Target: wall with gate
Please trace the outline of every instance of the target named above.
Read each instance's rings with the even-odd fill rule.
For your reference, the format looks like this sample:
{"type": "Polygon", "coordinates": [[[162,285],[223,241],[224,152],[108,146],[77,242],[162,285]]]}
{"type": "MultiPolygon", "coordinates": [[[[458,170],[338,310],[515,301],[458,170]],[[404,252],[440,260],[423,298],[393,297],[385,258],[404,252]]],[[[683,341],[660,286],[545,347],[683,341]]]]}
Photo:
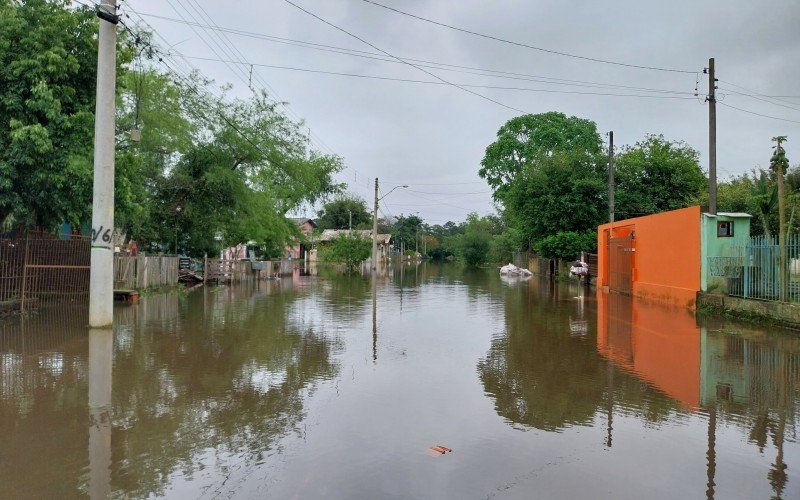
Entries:
{"type": "Polygon", "coordinates": [[[629,259],[630,277],[630,293],[637,296],[694,308],[697,293],[700,289],[701,267],[701,255],[700,206],[687,208],[605,224],[598,227],[598,285],[607,290],[627,293],[619,283],[614,288],[611,281],[612,268],[619,274],[625,271],[618,266],[621,260],[629,259]],[[624,238],[631,238],[629,246],[624,244],[624,238]],[[609,246],[613,241],[614,247],[609,246]]]}

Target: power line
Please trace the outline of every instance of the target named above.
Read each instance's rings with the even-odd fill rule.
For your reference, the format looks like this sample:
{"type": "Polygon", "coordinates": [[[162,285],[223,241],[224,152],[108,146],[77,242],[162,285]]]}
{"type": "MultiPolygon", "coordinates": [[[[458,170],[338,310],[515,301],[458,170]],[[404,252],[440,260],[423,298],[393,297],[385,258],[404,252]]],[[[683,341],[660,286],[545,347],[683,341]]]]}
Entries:
{"type": "Polygon", "coordinates": [[[594,62],[639,69],[688,74],[695,74],[696,71],[640,65],[596,58],[585,56],[544,48],[510,40],[462,28],[420,16],[404,11],[370,0],[361,0],[364,2],[399,14],[432,24],[479,37],[507,44],[552,54],[594,62]]]}
{"type": "Polygon", "coordinates": [[[749,97],[753,99],[780,107],[796,111],[800,111],[800,108],[783,104],[759,97],[756,95],[737,91],[726,89],[720,89],[721,92],[726,93],[733,95],[749,97]]]}
{"type": "Polygon", "coordinates": [[[344,33],[354,38],[388,56],[427,74],[447,84],[478,97],[510,110],[522,113],[526,113],[526,111],[505,104],[492,98],[488,97],[442,78],[435,74],[415,64],[392,55],[388,52],[383,50],[362,38],[330,22],[289,0],[283,0],[288,4],[335,29],[344,33]]]}
{"type": "Polygon", "coordinates": [[[361,74],[329,71],[306,68],[258,63],[247,63],[221,60],[213,58],[198,56],[183,56],[191,59],[238,64],[246,64],[251,66],[327,75],[397,82],[434,85],[449,85],[461,88],[478,88],[494,90],[506,90],[562,94],[631,97],[665,99],[694,100],[694,97],[685,97],[673,95],[662,95],[628,94],[605,92],[589,92],[531,88],[527,87],[519,87],[457,83],[446,81],[433,81],[361,74]]]}
{"type": "MultiPolygon", "coordinates": [[[[786,101],[781,98],[800,98],[800,96],[783,96],[767,95],[762,93],[725,80],[717,79],[722,83],[724,83],[753,94],[760,97],[772,99],[786,104],[793,105],[797,105],[798,103],[791,101],[786,101]]],[[[748,95],[753,96],[750,94],[743,94],[748,95]]]]}
{"type": "Polygon", "coordinates": [[[738,111],[754,115],[773,119],[787,122],[800,124],[800,120],[793,120],[760,113],[740,108],[725,103],[718,100],[717,104],[730,108],[734,109],[738,111]]]}
{"type": "MultiPolygon", "coordinates": [[[[475,67],[407,57],[403,57],[404,60],[414,62],[423,67],[445,71],[491,77],[551,84],[558,84],[578,86],[602,87],[663,93],[694,95],[694,92],[634,86],[628,85],[553,77],[475,67]]],[[[193,24],[201,27],[218,30],[226,33],[309,49],[397,64],[404,64],[396,60],[386,57],[378,52],[366,51],[270,35],[231,28],[193,23],[169,17],[146,13],[140,15],[182,24],[193,24]]]]}

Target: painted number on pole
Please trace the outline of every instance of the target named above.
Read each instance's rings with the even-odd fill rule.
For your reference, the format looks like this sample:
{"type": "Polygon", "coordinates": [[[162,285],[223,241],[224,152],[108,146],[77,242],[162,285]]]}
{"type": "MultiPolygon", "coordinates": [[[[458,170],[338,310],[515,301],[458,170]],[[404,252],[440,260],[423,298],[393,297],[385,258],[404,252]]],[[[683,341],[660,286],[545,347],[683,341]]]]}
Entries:
{"type": "Polygon", "coordinates": [[[99,238],[103,243],[110,244],[112,239],[112,232],[111,228],[107,228],[104,232],[104,227],[101,225],[99,229],[92,229],[92,242],[97,243],[99,238]]]}

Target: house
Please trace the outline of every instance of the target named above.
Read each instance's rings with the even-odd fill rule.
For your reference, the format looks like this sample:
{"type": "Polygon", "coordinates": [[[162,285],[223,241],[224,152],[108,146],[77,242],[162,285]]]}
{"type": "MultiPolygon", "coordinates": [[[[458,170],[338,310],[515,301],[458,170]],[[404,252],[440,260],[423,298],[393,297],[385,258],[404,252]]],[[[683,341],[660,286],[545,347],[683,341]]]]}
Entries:
{"type": "Polygon", "coordinates": [[[604,224],[598,227],[598,288],[694,308],[698,291],[712,291],[726,286],[733,266],[737,265],[740,248],[747,243],[750,233],[750,215],[742,213],[702,213],[699,206],[676,210],[604,224]]]}
{"type": "MultiPolygon", "coordinates": [[[[285,249],[285,255],[290,259],[294,260],[301,259],[305,260],[310,249],[310,244],[299,240],[295,238],[290,245],[287,245],[285,249]]],[[[312,219],[306,218],[290,218],[290,220],[295,223],[299,230],[306,240],[310,241],[312,232],[316,225],[312,219]]]]}
{"type": "MultiPolygon", "coordinates": [[[[313,240],[317,244],[324,245],[328,243],[342,235],[348,235],[352,234],[365,239],[372,239],[372,230],[340,230],[328,229],[323,231],[321,235],[313,240]]],[[[377,234],[377,259],[379,263],[387,260],[391,253],[391,234],[377,234]]]]}

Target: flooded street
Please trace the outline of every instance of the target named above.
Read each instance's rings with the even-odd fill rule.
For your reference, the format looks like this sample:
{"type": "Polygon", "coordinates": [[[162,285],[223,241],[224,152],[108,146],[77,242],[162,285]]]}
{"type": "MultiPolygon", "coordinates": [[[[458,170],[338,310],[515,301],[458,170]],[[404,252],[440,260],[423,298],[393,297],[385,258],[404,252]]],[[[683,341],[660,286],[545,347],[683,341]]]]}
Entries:
{"type": "Polygon", "coordinates": [[[800,498],[800,446],[796,437],[800,410],[800,337],[799,333],[693,316],[688,312],[538,279],[503,282],[495,269],[473,270],[422,263],[377,278],[374,292],[369,278],[324,272],[238,287],[213,287],[144,298],[139,305],[116,307],[114,333],[87,330],[85,310],[62,309],[0,322],[0,498],[50,497],[299,498],[800,498]],[[441,455],[429,449],[439,444],[453,451],[441,455]]]}

